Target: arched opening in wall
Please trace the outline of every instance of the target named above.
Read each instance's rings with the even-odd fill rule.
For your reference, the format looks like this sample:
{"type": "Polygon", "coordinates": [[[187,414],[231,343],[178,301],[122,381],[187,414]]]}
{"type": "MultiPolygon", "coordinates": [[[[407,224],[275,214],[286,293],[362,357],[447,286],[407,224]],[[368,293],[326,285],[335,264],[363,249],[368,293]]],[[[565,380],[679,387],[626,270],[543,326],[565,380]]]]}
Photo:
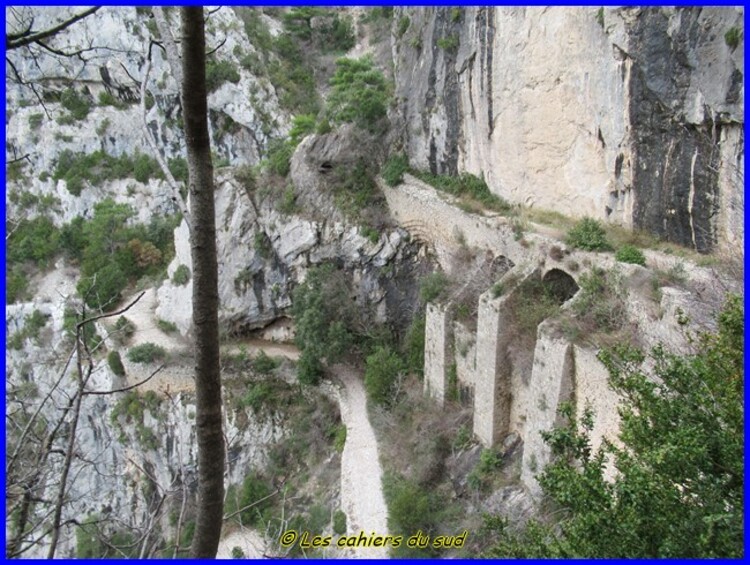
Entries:
{"type": "Polygon", "coordinates": [[[579,288],[573,277],[564,271],[559,269],[551,269],[542,277],[542,282],[545,288],[554,299],[561,305],[570,299],[578,292],[579,288]]]}

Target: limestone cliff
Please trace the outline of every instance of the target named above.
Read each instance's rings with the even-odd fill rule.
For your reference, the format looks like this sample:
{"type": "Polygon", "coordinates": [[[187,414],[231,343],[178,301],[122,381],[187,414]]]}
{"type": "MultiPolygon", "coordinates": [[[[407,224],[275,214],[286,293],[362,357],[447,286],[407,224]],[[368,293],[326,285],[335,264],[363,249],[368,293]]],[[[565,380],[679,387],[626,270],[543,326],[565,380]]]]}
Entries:
{"type": "Polygon", "coordinates": [[[493,192],[512,202],[554,210],[574,216],[586,215],[653,232],[664,238],[705,252],[718,246],[743,246],[744,83],[742,9],[717,8],[622,8],[602,9],[478,7],[461,10],[442,8],[412,8],[396,10],[393,52],[401,143],[414,166],[440,173],[470,172],[484,177],[493,192]],[[726,33],[737,33],[737,42],[724,37],[726,33]]]}

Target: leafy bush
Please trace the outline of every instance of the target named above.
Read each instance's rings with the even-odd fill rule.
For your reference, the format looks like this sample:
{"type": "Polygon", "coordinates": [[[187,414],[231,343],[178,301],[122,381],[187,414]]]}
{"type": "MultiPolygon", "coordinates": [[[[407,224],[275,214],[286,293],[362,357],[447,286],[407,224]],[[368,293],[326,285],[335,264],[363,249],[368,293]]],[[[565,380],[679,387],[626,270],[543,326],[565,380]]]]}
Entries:
{"type": "Polygon", "coordinates": [[[107,358],[108,364],[110,368],[115,375],[119,377],[125,377],[125,369],[122,362],[119,352],[115,351],[110,351],[107,358]]]}
{"type": "Polygon", "coordinates": [[[46,216],[38,216],[30,220],[24,219],[19,221],[15,228],[6,239],[6,249],[7,259],[10,264],[17,264],[25,262],[32,262],[38,266],[46,266],[58,251],[60,231],[54,225],[51,219],[46,216]]]}
{"type": "Polygon", "coordinates": [[[172,175],[177,181],[186,182],[188,181],[188,174],[189,174],[187,162],[184,158],[180,157],[169,159],[168,163],[168,167],[172,175]]]}
{"type": "Polygon", "coordinates": [[[28,287],[28,279],[26,275],[20,267],[16,266],[9,268],[9,265],[6,265],[6,304],[11,304],[25,300],[29,298],[28,287]]]}
{"type": "Polygon", "coordinates": [[[40,113],[35,113],[30,115],[29,114],[28,122],[31,129],[38,129],[42,123],[44,118],[44,114],[40,113]]]}
{"type": "Polygon", "coordinates": [[[260,526],[262,521],[263,511],[270,507],[271,503],[267,498],[272,492],[267,482],[256,472],[252,472],[244,478],[239,504],[240,509],[250,506],[241,512],[241,516],[244,523],[253,526],[260,526]]]}
{"type": "Polygon", "coordinates": [[[425,326],[425,314],[422,312],[415,315],[407,331],[404,343],[404,348],[405,370],[417,374],[421,376],[424,368],[425,326]]]}
{"type": "Polygon", "coordinates": [[[349,282],[344,272],[336,269],[331,265],[320,265],[310,270],[305,281],[293,290],[292,312],[297,328],[295,341],[302,351],[298,365],[298,376],[304,384],[315,384],[322,375],[322,359],[326,358],[330,362],[334,362],[356,343],[358,312],[356,305],[350,298],[349,282]]]}
{"type": "Polygon", "coordinates": [[[633,245],[625,245],[616,251],[615,258],[617,261],[644,266],[646,265],[646,258],[642,251],[633,245]]]}
{"type": "Polygon", "coordinates": [[[292,128],[289,135],[292,142],[296,145],[306,136],[314,132],[316,128],[316,119],[314,115],[310,114],[302,114],[294,117],[292,121],[292,128]]]}
{"type": "Polygon", "coordinates": [[[573,310],[576,315],[577,330],[585,335],[595,332],[611,333],[621,328],[626,320],[625,292],[619,272],[614,270],[608,272],[594,267],[589,273],[582,274],[579,280],[580,290],[577,298],[572,305],[573,310]]]}
{"type": "Polygon", "coordinates": [[[518,535],[510,534],[499,522],[497,541],[485,557],[587,558],[737,558],[743,556],[745,451],[744,440],[744,319],[742,298],[730,297],[718,318],[718,333],[698,336],[691,354],[669,353],[663,346],[652,350],[648,361],[643,353],[622,346],[603,351],[599,357],[609,373],[609,384],[621,400],[619,412],[622,417],[618,441],[604,442],[598,451],[592,450],[591,436],[595,415],[589,410],[578,420],[573,405],[564,405],[560,411],[561,426],[543,434],[555,457],[538,479],[550,501],[559,506],[558,522],[548,525],[533,521],[527,530],[518,535]],[[614,466],[615,472],[608,478],[604,471],[614,466]]]}
{"type": "Polygon", "coordinates": [[[70,88],[63,91],[60,97],[61,105],[68,111],[71,118],[76,121],[82,120],[86,118],[90,110],[90,103],[84,96],[78,93],[75,89],[70,88]]]}
{"type": "Polygon", "coordinates": [[[395,186],[399,184],[403,181],[403,174],[409,171],[409,164],[408,157],[404,154],[390,156],[381,170],[381,175],[388,186],[395,186]]]}
{"type": "Polygon", "coordinates": [[[172,322],[166,321],[168,320],[158,319],[157,324],[158,328],[163,332],[169,334],[177,332],[178,330],[177,325],[172,322]]]}
{"type": "Polygon", "coordinates": [[[510,297],[508,306],[512,313],[514,329],[522,336],[535,336],[539,324],[546,319],[552,317],[559,311],[560,305],[557,298],[553,294],[550,288],[537,278],[530,278],[521,283],[516,291],[510,297]]]}
{"type": "Polygon", "coordinates": [[[240,80],[240,75],[232,62],[225,60],[218,60],[209,56],[206,62],[206,84],[207,92],[211,93],[217,90],[228,81],[236,85],[240,80]]]}
{"type": "Polygon", "coordinates": [[[459,45],[459,38],[456,36],[448,36],[437,40],[437,46],[442,49],[448,51],[453,51],[457,49],[459,45]]]}
{"type": "Polygon", "coordinates": [[[346,532],[347,515],[343,511],[339,509],[334,512],[333,519],[333,530],[335,534],[340,535],[344,535],[346,532]]]}
{"type": "Polygon", "coordinates": [[[573,247],[589,251],[611,251],[612,247],[607,240],[606,232],[601,224],[596,220],[589,218],[583,218],[567,233],[566,242],[573,247]]]}
{"type": "Polygon", "coordinates": [[[396,37],[400,39],[406,32],[410,26],[410,18],[405,15],[399,19],[396,31],[396,37]]]}
{"type": "Polygon", "coordinates": [[[88,306],[94,309],[103,311],[109,309],[121,300],[123,290],[127,284],[127,278],[118,264],[114,263],[110,263],[102,267],[93,275],[81,277],[76,287],[78,293],[85,301],[88,306]]]}
{"type": "Polygon", "coordinates": [[[399,355],[388,347],[376,347],[375,352],[366,358],[365,379],[365,386],[369,398],[377,404],[388,406],[392,404],[393,400],[394,387],[401,375],[403,365],[399,355]]]}
{"type": "Polygon", "coordinates": [[[267,158],[267,166],[270,171],[279,176],[286,177],[290,170],[290,162],[296,146],[292,143],[287,141],[275,140],[270,143],[267,158]]]}
{"type": "Polygon", "coordinates": [[[738,47],[741,36],[740,28],[732,26],[725,34],[724,37],[726,45],[731,49],[734,50],[738,47]]]}
{"type": "MultiPolygon", "coordinates": [[[[440,496],[422,487],[415,481],[388,473],[383,479],[383,490],[389,511],[388,520],[389,533],[393,535],[403,535],[405,540],[416,532],[421,530],[423,534],[431,535],[435,530],[441,509],[444,504],[440,496]]],[[[428,556],[435,551],[429,548],[423,549],[409,549],[406,544],[402,544],[399,548],[393,552],[394,556],[401,557],[423,557],[428,556]]]]}
{"type": "Polygon", "coordinates": [[[335,13],[330,25],[325,27],[322,34],[323,42],[322,46],[325,51],[347,51],[354,47],[356,43],[356,39],[351,18],[347,16],[341,16],[335,13]]]}
{"type": "Polygon", "coordinates": [[[281,363],[280,359],[268,356],[263,350],[260,350],[252,361],[252,366],[255,371],[261,374],[267,375],[273,372],[281,363]]]}
{"type": "Polygon", "coordinates": [[[354,166],[337,166],[330,176],[329,188],[332,190],[337,207],[351,220],[359,222],[363,221],[363,214],[367,211],[373,210],[378,206],[381,195],[374,178],[374,174],[369,164],[360,159],[354,166]]]}
{"type": "Polygon", "coordinates": [[[134,335],[135,331],[135,326],[132,321],[124,316],[120,316],[114,324],[114,328],[116,333],[115,338],[122,343],[126,342],[129,339],[134,335]]]}
{"type": "Polygon", "coordinates": [[[328,98],[327,115],[331,121],[338,123],[351,122],[362,128],[372,132],[381,131],[385,117],[390,96],[386,80],[382,72],[374,68],[372,60],[368,57],[357,59],[340,58],[336,62],[336,70],[330,82],[332,89],[328,98]]]}
{"type": "Polygon", "coordinates": [[[175,270],[172,279],[173,284],[178,286],[182,286],[186,285],[189,281],[191,277],[191,273],[189,267],[181,263],[175,270]]]}
{"type": "Polygon", "coordinates": [[[166,351],[161,346],[148,342],[143,344],[133,347],[128,350],[127,356],[130,361],[134,363],[150,363],[162,360],[166,357],[166,351]]]}
{"type": "Polygon", "coordinates": [[[420,284],[420,300],[424,303],[433,302],[442,297],[448,286],[449,281],[446,275],[440,271],[436,271],[423,278],[420,284]]]}
{"type": "Polygon", "coordinates": [[[421,180],[433,186],[437,189],[462,198],[468,198],[476,201],[485,208],[503,213],[509,212],[512,208],[504,199],[492,193],[483,178],[478,177],[469,173],[463,173],[457,176],[439,175],[435,175],[419,171],[410,171],[421,180]]]}
{"type": "Polygon", "coordinates": [[[344,424],[340,424],[335,428],[334,443],[334,448],[338,453],[342,453],[345,446],[346,439],[347,435],[347,429],[344,424]]]}

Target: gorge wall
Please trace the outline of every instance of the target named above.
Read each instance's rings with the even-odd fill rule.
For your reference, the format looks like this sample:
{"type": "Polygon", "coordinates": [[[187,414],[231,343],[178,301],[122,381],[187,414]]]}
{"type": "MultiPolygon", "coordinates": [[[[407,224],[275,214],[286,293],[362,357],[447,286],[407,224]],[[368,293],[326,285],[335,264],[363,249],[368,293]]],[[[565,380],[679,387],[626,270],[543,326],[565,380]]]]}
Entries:
{"type": "Polygon", "coordinates": [[[599,9],[485,7],[456,10],[445,8],[398,9],[394,21],[407,28],[393,43],[399,140],[414,166],[449,175],[464,171],[483,176],[493,192],[514,203],[550,209],[574,216],[588,216],[651,232],[664,238],[705,252],[719,245],[740,250],[743,241],[744,93],[743,38],[734,45],[724,34],[742,29],[743,10],[722,8],[613,8],[599,9]]]}

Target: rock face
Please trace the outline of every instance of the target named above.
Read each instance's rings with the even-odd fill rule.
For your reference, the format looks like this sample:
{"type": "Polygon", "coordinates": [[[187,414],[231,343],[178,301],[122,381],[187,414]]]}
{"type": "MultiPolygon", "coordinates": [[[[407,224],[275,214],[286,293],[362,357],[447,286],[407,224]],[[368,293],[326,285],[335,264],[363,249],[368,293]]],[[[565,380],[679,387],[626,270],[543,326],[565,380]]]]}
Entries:
{"type": "Polygon", "coordinates": [[[652,232],[666,239],[704,251],[720,246],[741,246],[743,203],[742,171],[744,165],[743,38],[734,46],[724,35],[731,30],[742,30],[742,9],[669,9],[469,8],[460,11],[443,8],[398,9],[395,21],[409,19],[409,27],[393,47],[399,127],[403,147],[414,166],[451,175],[464,170],[484,177],[493,192],[513,202],[555,210],[574,216],[588,215],[652,232]]]}

